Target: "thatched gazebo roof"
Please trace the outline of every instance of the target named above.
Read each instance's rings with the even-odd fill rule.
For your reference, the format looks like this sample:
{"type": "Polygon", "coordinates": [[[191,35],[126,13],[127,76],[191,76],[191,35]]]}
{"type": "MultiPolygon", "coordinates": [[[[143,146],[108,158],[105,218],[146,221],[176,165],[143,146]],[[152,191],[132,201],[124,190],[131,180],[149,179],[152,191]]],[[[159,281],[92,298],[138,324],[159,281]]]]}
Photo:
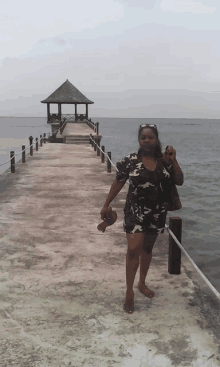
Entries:
{"type": "Polygon", "coordinates": [[[53,103],[72,104],[91,104],[95,103],[91,101],[87,98],[74,86],[67,79],[61,86],[46,99],[40,102],[43,103],[53,103]]]}

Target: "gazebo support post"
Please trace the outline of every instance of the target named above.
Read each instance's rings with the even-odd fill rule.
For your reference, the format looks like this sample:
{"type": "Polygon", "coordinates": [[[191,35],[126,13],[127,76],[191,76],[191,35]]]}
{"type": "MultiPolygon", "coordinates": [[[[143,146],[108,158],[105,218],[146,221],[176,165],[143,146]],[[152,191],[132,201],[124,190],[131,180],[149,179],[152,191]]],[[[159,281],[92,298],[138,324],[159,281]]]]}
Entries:
{"type": "Polygon", "coordinates": [[[49,122],[50,120],[50,105],[51,104],[47,103],[47,118],[49,122]]]}
{"type": "Polygon", "coordinates": [[[60,121],[61,119],[61,103],[58,103],[58,117],[60,121]]]}
{"type": "Polygon", "coordinates": [[[77,104],[75,104],[75,121],[77,121],[77,104]]]}

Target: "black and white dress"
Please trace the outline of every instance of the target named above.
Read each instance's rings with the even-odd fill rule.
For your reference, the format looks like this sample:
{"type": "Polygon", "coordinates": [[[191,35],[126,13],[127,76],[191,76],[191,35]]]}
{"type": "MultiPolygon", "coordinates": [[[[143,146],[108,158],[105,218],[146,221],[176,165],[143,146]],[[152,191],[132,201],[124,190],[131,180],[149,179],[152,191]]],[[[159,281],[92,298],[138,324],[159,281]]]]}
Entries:
{"type": "Polygon", "coordinates": [[[157,159],[157,165],[155,170],[153,171],[148,170],[144,165],[141,159],[141,152],[139,148],[139,151],[130,154],[124,157],[121,161],[117,162],[117,167],[119,171],[116,174],[116,179],[124,184],[129,179],[129,188],[124,209],[124,220],[123,227],[125,232],[130,233],[139,233],[143,232],[164,233],[167,211],[167,204],[168,200],[164,194],[163,187],[169,185],[172,179],[174,181],[174,172],[173,165],[167,165],[162,158],[157,159]]]}

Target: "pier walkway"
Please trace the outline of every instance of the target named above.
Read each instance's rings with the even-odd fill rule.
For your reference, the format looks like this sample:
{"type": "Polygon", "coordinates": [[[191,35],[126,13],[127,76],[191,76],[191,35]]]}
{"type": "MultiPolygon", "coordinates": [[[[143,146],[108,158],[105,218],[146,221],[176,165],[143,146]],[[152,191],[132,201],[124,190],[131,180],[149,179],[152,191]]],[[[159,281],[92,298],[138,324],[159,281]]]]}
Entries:
{"type": "Polygon", "coordinates": [[[63,131],[62,136],[77,135],[88,135],[88,136],[93,132],[91,128],[87,124],[86,122],[82,122],[80,123],[67,123],[63,131]]]}
{"type": "Polygon", "coordinates": [[[77,143],[82,143],[82,139],[85,143],[89,144],[90,138],[90,134],[96,135],[96,134],[86,122],[84,122],[79,123],[67,123],[61,135],[59,131],[56,135],[56,138],[61,139],[59,138],[63,138],[64,143],[70,144],[77,143]]]}
{"type": "Polygon", "coordinates": [[[16,165],[16,172],[12,175],[9,170],[0,176],[0,197],[1,211],[0,232],[1,236],[0,249],[0,366],[55,367],[67,366],[82,367],[97,366],[104,367],[169,367],[173,366],[208,367],[220,366],[219,303],[183,253],[181,275],[172,275],[168,273],[168,236],[167,232],[159,236],[153,251],[153,256],[147,278],[147,284],[157,295],[151,299],[147,298],[137,290],[138,272],[134,283],[135,299],[135,312],[130,316],[123,311],[126,287],[125,270],[126,236],[123,230],[123,210],[128,189],[126,183],[111,205],[118,215],[117,221],[103,233],[97,230],[97,225],[101,222],[100,212],[115,177],[115,172],[107,173],[106,166],[90,145],[56,144],[47,143],[31,156],[28,156],[25,164],[20,163],[16,165]]]}

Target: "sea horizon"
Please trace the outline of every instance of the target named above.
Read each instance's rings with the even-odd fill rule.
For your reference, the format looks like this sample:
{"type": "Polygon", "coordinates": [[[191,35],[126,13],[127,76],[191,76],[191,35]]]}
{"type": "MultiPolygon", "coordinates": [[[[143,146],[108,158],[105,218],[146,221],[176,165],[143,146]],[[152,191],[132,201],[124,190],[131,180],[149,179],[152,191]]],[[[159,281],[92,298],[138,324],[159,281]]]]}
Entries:
{"type": "MultiPolygon", "coordinates": [[[[124,117],[118,116],[91,116],[93,117],[89,117],[89,119],[96,118],[94,119],[101,118],[109,118],[116,119],[114,118],[127,119],[161,119],[173,119],[178,120],[176,119],[187,120],[220,120],[220,118],[212,118],[188,117],[190,118],[184,117],[128,117],[122,116],[124,117]]],[[[23,116],[15,115],[17,116],[11,115],[2,115],[0,118],[43,118],[47,119],[47,116],[35,116],[37,115],[29,116],[23,116]]],[[[73,114],[74,116],[74,113],[73,114]]]]}

